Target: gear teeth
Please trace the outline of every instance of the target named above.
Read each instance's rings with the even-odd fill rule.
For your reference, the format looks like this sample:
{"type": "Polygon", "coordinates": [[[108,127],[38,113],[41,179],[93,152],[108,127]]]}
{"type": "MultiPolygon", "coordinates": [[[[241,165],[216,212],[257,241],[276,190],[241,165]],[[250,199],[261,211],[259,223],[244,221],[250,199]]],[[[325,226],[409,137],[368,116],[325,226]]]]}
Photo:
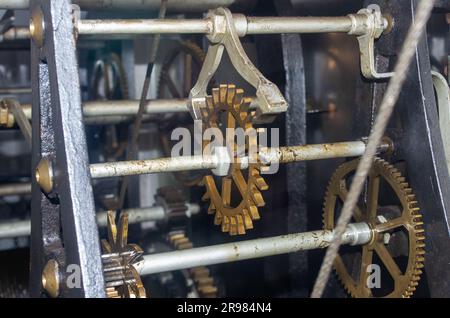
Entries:
{"type": "Polygon", "coordinates": [[[246,229],[253,229],[253,222],[251,217],[247,209],[243,209],[243,213],[244,225],[246,229]]]}
{"type": "Polygon", "coordinates": [[[236,86],[231,84],[227,86],[228,87],[226,95],[226,104],[231,105],[233,106],[236,93],[236,86]]]}
{"type": "Polygon", "coordinates": [[[227,103],[228,85],[225,85],[223,84],[219,86],[219,103],[223,105],[227,103]]]}
{"type": "Polygon", "coordinates": [[[235,94],[233,102],[233,107],[234,107],[237,105],[239,108],[240,106],[243,102],[244,96],[244,90],[240,88],[238,88],[235,90],[235,94]]]}
{"type": "Polygon", "coordinates": [[[252,205],[251,207],[250,205],[248,210],[253,221],[254,220],[259,220],[260,218],[260,216],[258,210],[256,206],[252,205]]]}
{"type": "Polygon", "coordinates": [[[215,225],[219,225],[222,224],[223,218],[221,213],[220,212],[216,212],[215,215],[214,219],[214,223],[215,225]]]}
{"type": "Polygon", "coordinates": [[[245,228],[243,217],[241,215],[237,215],[236,217],[237,225],[238,234],[240,234],[241,235],[246,233],[245,228]]]}
{"type": "MultiPolygon", "coordinates": [[[[398,170],[381,158],[375,158],[372,171],[377,171],[372,173],[376,173],[382,177],[393,181],[392,187],[399,189],[402,195],[400,198],[404,209],[410,216],[405,223],[404,228],[408,229],[409,237],[409,244],[414,246],[410,251],[409,259],[414,261],[409,263],[407,270],[403,275],[409,278],[407,282],[397,289],[397,286],[388,297],[400,297],[407,298],[411,297],[419,284],[420,276],[424,267],[425,239],[422,217],[417,201],[412,189],[398,170]]],[[[345,179],[351,172],[356,170],[359,160],[358,159],[344,163],[338,167],[331,178],[326,191],[323,207],[323,223],[325,229],[332,230],[334,226],[333,224],[328,224],[330,214],[333,216],[335,205],[331,200],[335,200],[338,195],[334,189],[338,186],[340,181],[345,179]]],[[[344,280],[340,273],[335,268],[335,272],[347,293],[354,297],[366,297],[365,293],[359,292],[360,289],[353,285],[350,281],[344,280]]]]}
{"type": "Polygon", "coordinates": [[[256,206],[261,207],[265,205],[265,202],[263,198],[261,193],[255,187],[251,193],[252,199],[256,206]]]}
{"type": "Polygon", "coordinates": [[[222,229],[222,232],[229,232],[230,230],[230,218],[227,216],[223,216],[223,220],[221,225],[222,229]]]}
{"type": "MultiPolygon", "coordinates": [[[[265,201],[261,192],[267,190],[268,186],[264,178],[260,176],[260,171],[264,171],[260,163],[251,161],[247,169],[241,171],[240,167],[234,166],[241,164],[238,162],[233,162],[228,176],[222,178],[222,186],[221,191],[218,191],[215,179],[210,175],[204,177],[203,184],[206,188],[206,193],[203,195],[202,200],[211,202],[208,208],[208,214],[215,214],[214,220],[214,224],[220,225],[223,232],[227,232],[231,235],[240,235],[245,234],[247,230],[252,229],[254,225],[253,221],[261,219],[257,207],[265,206],[265,201]],[[231,182],[234,182],[242,197],[242,201],[232,208],[230,202],[236,202],[230,198],[231,186],[231,182]],[[242,171],[248,171],[246,178],[242,175],[242,171]],[[230,184],[224,187],[224,183],[228,181],[224,178],[228,179],[230,184]]],[[[252,128],[252,122],[256,112],[248,110],[252,99],[244,97],[244,91],[231,84],[229,85],[222,85],[212,89],[212,94],[206,97],[206,104],[205,111],[208,115],[204,117],[203,125],[204,129],[212,127],[217,127],[217,122],[220,117],[220,112],[226,112],[228,117],[232,116],[234,119],[234,124],[236,128],[241,128],[245,130],[252,128]]],[[[251,147],[257,144],[257,136],[250,138],[246,146],[246,152],[251,147]]],[[[204,147],[209,143],[205,140],[204,147]]],[[[227,122],[231,126],[233,121],[227,122]]]]}
{"type": "MultiPolygon", "coordinates": [[[[215,285],[215,282],[208,268],[203,266],[202,266],[189,269],[190,275],[195,285],[197,291],[200,297],[207,298],[213,298],[217,297],[218,289],[215,285]]],[[[193,248],[193,244],[186,235],[184,231],[178,232],[173,232],[168,235],[168,240],[176,249],[180,250],[184,250],[193,248]]]]}
{"type": "Polygon", "coordinates": [[[238,234],[238,228],[237,221],[235,217],[230,217],[230,227],[229,234],[233,236],[238,234]]]}
{"type": "Polygon", "coordinates": [[[268,185],[264,179],[265,178],[260,177],[257,177],[255,181],[256,181],[256,186],[257,186],[259,190],[263,191],[268,189],[268,185]]]}
{"type": "Polygon", "coordinates": [[[212,109],[214,112],[215,105],[220,105],[220,89],[216,87],[212,89],[212,98],[213,104],[212,104],[214,108],[212,109]]]}

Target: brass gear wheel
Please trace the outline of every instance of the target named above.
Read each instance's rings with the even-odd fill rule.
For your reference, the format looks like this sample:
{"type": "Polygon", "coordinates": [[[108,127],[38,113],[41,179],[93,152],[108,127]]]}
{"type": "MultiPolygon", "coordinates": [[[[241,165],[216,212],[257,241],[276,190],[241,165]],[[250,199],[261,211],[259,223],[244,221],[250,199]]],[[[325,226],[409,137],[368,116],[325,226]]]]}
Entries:
{"type": "MultiPolygon", "coordinates": [[[[335,270],[345,289],[353,297],[378,297],[407,298],[411,297],[416,289],[422,272],[425,250],[423,222],[415,196],[405,179],[396,168],[380,158],[376,158],[369,174],[365,194],[360,200],[353,214],[354,222],[366,222],[373,231],[374,239],[367,244],[359,248],[360,257],[355,257],[355,250],[348,250],[349,254],[344,255],[344,247],[342,247],[334,263],[335,270]],[[368,266],[373,264],[375,255],[386,270],[391,280],[388,290],[384,290],[382,295],[377,294],[367,286],[368,266]],[[389,193],[396,197],[394,205],[384,204],[389,200],[381,195],[389,193]],[[347,265],[344,261],[344,256],[349,256],[351,261],[347,265]],[[400,245],[407,246],[401,254],[398,250],[400,245]],[[407,237],[408,244],[404,244],[407,237]]],[[[337,216],[336,206],[339,206],[339,201],[344,202],[350,186],[349,179],[356,170],[359,160],[357,159],[343,164],[336,170],[331,179],[325,196],[323,221],[325,230],[333,230],[337,216]]]]}
{"type": "MultiPolygon", "coordinates": [[[[217,298],[218,289],[216,285],[213,277],[211,276],[210,271],[207,267],[203,266],[199,266],[188,270],[191,277],[195,285],[195,289],[197,292],[200,298],[217,298]]],[[[184,231],[173,231],[168,234],[168,240],[173,247],[178,250],[184,250],[193,248],[193,243],[189,239],[184,231]]]]}
{"type": "MultiPolygon", "coordinates": [[[[245,170],[241,170],[241,163],[239,158],[232,158],[230,170],[227,176],[221,178],[221,192],[219,192],[216,181],[212,175],[204,176],[203,183],[206,188],[206,192],[202,199],[205,201],[210,200],[208,214],[215,214],[214,223],[221,226],[222,232],[227,232],[231,235],[244,234],[248,230],[253,228],[253,221],[260,219],[258,208],[265,205],[261,192],[268,189],[268,185],[260,173],[261,166],[254,157],[249,161],[246,180],[244,174],[245,170]],[[238,204],[232,204],[232,193],[233,183],[242,198],[238,204]]],[[[221,115],[224,114],[225,128],[241,128],[245,131],[254,127],[252,123],[255,113],[249,110],[251,99],[244,97],[244,91],[235,87],[235,85],[220,85],[220,87],[212,89],[212,96],[206,96],[207,107],[202,110],[203,128],[219,127],[221,115]]],[[[245,151],[257,146],[257,137],[250,134],[246,142],[245,151]]],[[[204,149],[209,143],[204,142],[204,149]]],[[[236,149],[236,143],[231,146],[236,149]]]]}
{"type": "Polygon", "coordinates": [[[106,294],[108,298],[146,298],[146,292],[140,277],[133,264],[139,261],[143,253],[142,249],[137,244],[128,244],[128,215],[125,213],[121,213],[118,228],[115,222],[115,211],[108,211],[107,215],[108,229],[108,240],[102,240],[103,255],[102,256],[103,267],[106,289],[106,294]]]}

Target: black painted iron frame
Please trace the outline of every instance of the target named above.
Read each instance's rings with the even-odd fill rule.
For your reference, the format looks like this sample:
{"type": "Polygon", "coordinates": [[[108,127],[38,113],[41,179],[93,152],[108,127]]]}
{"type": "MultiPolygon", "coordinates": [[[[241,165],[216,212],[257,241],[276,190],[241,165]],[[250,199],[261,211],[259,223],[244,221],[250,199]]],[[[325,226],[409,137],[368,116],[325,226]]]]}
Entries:
{"type": "Polygon", "coordinates": [[[59,263],[61,283],[61,297],[105,297],[99,238],[95,217],[95,209],[90,174],[85,132],[82,117],[81,101],[76,50],[76,41],[73,32],[72,6],[70,0],[32,0],[29,12],[41,9],[44,19],[45,30],[43,46],[39,48],[33,40],[31,44],[32,64],[32,172],[42,158],[47,158],[53,163],[54,173],[54,191],[50,194],[45,196],[33,177],[32,188],[31,270],[30,279],[30,292],[33,297],[42,296],[41,276],[43,268],[48,260],[55,259],[59,263]],[[69,264],[78,264],[81,277],[81,286],[70,289],[65,282],[67,275],[66,269],[69,264]]]}
{"type": "MultiPolygon", "coordinates": [[[[407,79],[397,103],[396,108],[387,130],[387,135],[393,139],[396,149],[390,161],[394,162],[405,161],[408,180],[416,195],[423,216],[426,240],[425,273],[420,284],[426,284],[431,297],[450,297],[450,283],[447,279],[450,275],[450,179],[445,157],[443,143],[440,133],[438,117],[431,74],[430,57],[426,37],[423,37],[416,49],[416,55],[410,66],[407,79]]],[[[390,14],[396,18],[394,33],[383,36],[379,41],[378,46],[380,53],[386,56],[394,56],[399,50],[417,7],[418,0],[396,2],[372,1],[380,5],[382,11],[390,14]]],[[[370,98],[375,112],[384,93],[385,83],[375,83],[370,98]]],[[[393,69],[395,59],[391,58],[388,68],[393,69]]]]}

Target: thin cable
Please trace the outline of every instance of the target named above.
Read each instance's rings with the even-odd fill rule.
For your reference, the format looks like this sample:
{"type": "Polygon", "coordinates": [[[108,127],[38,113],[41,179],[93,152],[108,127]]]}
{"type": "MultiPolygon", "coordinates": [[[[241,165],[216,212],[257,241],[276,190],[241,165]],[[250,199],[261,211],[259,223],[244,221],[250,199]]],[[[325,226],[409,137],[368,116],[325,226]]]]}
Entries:
{"type": "MultiPolygon", "coordinates": [[[[149,91],[151,77],[155,60],[156,60],[160,39],[160,34],[155,34],[152,41],[146,73],[141,96],[138,111],[134,122],[131,139],[131,143],[128,154],[126,160],[131,160],[135,158],[137,150],[137,143],[144,113],[147,102],[148,91],[149,91]]],[[[119,210],[123,208],[126,194],[129,182],[129,177],[127,176],[122,179],[122,181],[119,198],[118,207],[119,210]]],[[[158,17],[160,19],[164,19],[166,15],[167,8],[167,4],[168,0],[162,0],[160,9],[158,17]]]]}
{"type": "Polygon", "coordinates": [[[399,95],[408,73],[408,68],[416,52],[416,48],[432,11],[435,0],[423,0],[418,4],[417,12],[406,37],[394,70],[394,74],[390,80],[386,92],[384,96],[370,136],[369,137],[366,149],[359,163],[347,197],[335,229],[335,238],[327,250],[311,295],[312,298],[321,298],[332,269],[332,267],[342,241],[342,236],[350,220],[368,174],[370,170],[375,156],[377,152],[377,148],[381,141],[399,95]]]}

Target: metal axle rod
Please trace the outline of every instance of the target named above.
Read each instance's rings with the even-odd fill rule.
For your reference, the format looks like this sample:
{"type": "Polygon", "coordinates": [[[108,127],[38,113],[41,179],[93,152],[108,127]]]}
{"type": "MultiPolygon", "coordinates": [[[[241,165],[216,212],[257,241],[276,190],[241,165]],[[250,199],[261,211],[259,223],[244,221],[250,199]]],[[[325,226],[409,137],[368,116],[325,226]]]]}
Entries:
{"type": "MultiPolygon", "coordinates": [[[[111,100],[107,101],[91,101],[83,104],[83,115],[86,117],[115,116],[134,116],[137,114],[139,106],[139,100],[111,100]]],[[[186,98],[181,98],[179,99],[162,99],[148,100],[146,105],[144,114],[150,115],[157,114],[188,112],[188,106],[189,100],[186,98]]],[[[30,104],[23,104],[22,106],[27,117],[31,119],[32,108],[30,104]]],[[[256,100],[253,96],[250,108],[255,108],[256,100]]]]}
{"type": "MultiPolygon", "coordinates": [[[[123,210],[123,212],[128,213],[128,220],[129,224],[135,224],[143,222],[156,221],[163,221],[168,216],[162,206],[155,206],[148,208],[136,208],[123,210]]],[[[31,232],[31,224],[30,220],[22,220],[20,221],[11,221],[0,223],[0,239],[22,237],[29,236],[31,232]]],[[[97,225],[100,227],[107,227],[107,212],[100,212],[96,214],[97,220],[97,225]]],[[[187,215],[194,215],[199,213],[200,209],[199,205],[195,204],[187,204],[188,208],[186,212],[187,215]]]]}
{"type": "Polygon", "coordinates": [[[0,185],[0,197],[14,195],[31,194],[31,183],[27,182],[28,183],[20,183],[4,184],[0,185]]]}
{"type": "MultiPolygon", "coordinates": [[[[116,177],[145,174],[182,171],[211,169],[215,169],[224,164],[224,157],[219,155],[198,155],[196,156],[187,156],[168,158],[145,160],[138,160],[91,164],[90,166],[91,178],[97,178],[116,177]]],[[[364,153],[366,145],[363,141],[353,141],[328,144],[308,145],[290,147],[270,148],[259,152],[260,158],[264,158],[262,162],[266,164],[275,163],[288,163],[301,161],[360,156],[364,153]]],[[[384,142],[379,149],[383,152],[390,148],[390,144],[384,142]]],[[[242,165],[242,169],[246,168],[248,160],[241,158],[242,165]]]]}
{"type": "MultiPolygon", "coordinates": [[[[113,101],[94,101],[83,103],[83,108],[84,124],[115,124],[131,120],[137,114],[139,106],[139,100],[115,100],[113,101]]],[[[151,117],[152,115],[173,113],[188,112],[188,99],[159,99],[155,100],[148,100],[143,114],[148,117],[151,117]]],[[[8,112],[7,116],[0,116],[0,127],[12,128],[15,123],[15,118],[13,112],[8,112]]],[[[32,109],[31,104],[22,104],[21,106],[26,117],[31,121],[32,115],[32,109]]]]}
{"type": "MultiPolygon", "coordinates": [[[[332,17],[247,17],[240,14],[235,15],[235,24],[237,32],[241,37],[248,35],[267,34],[298,33],[328,33],[332,32],[353,34],[354,35],[362,35],[367,33],[368,27],[364,22],[365,15],[359,14],[352,15],[353,19],[348,16],[332,17]]],[[[202,34],[209,35],[215,32],[214,27],[210,18],[202,19],[94,19],[79,20],[77,24],[77,31],[79,35],[116,36],[126,36],[148,34],[202,34]]],[[[29,39],[31,34],[28,27],[13,27],[2,34],[2,40],[14,40],[29,39]]]]}
{"type": "MultiPolygon", "coordinates": [[[[334,32],[347,33],[355,35],[361,35],[366,34],[369,28],[366,22],[368,17],[363,14],[355,14],[351,16],[329,17],[248,17],[237,13],[234,17],[237,34],[242,37],[247,35],[268,34],[295,33],[323,33],[334,32]]],[[[210,35],[217,31],[211,18],[206,18],[202,19],[121,19],[109,20],[105,19],[89,20],[78,20],[77,29],[79,35],[127,35],[150,34],[201,34],[210,35]]]]}
{"type": "MultiPolygon", "coordinates": [[[[332,241],[334,237],[333,231],[326,230],[292,234],[223,244],[164,253],[145,255],[142,260],[134,265],[140,275],[146,275],[170,271],[238,261],[296,252],[304,250],[321,249],[328,247],[332,241]]],[[[358,245],[362,245],[371,241],[373,234],[369,226],[365,223],[355,223],[349,225],[343,236],[343,244],[358,245]]]]}

